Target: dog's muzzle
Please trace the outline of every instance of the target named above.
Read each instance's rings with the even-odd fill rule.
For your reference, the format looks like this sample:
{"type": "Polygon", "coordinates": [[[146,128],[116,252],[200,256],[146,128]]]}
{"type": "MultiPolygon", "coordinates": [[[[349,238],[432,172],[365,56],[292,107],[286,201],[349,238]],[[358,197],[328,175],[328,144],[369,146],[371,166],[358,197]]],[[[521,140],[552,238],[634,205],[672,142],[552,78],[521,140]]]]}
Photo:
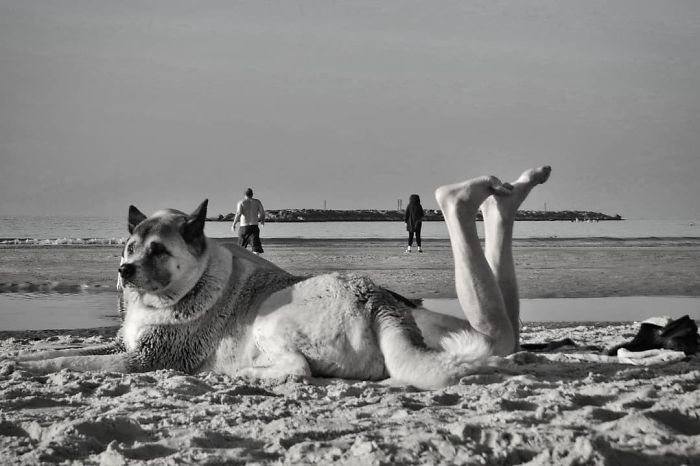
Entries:
{"type": "Polygon", "coordinates": [[[120,265],[118,271],[120,276],[122,280],[129,280],[135,274],[136,268],[133,264],[129,263],[125,263],[120,265]]]}

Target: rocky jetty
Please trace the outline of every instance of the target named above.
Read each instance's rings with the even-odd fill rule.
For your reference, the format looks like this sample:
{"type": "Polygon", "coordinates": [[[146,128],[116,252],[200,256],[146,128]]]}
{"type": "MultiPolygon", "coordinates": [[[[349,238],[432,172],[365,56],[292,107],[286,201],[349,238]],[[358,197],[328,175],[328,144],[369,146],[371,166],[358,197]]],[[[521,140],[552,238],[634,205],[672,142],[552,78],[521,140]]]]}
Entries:
{"type": "MultiPolygon", "coordinates": [[[[367,222],[380,221],[404,221],[404,210],[382,210],[372,209],[350,210],[302,209],[280,209],[266,211],[266,222],[334,222],[357,221],[367,222]]],[[[523,221],[606,221],[623,220],[620,215],[612,216],[597,212],[589,211],[535,211],[523,210],[518,212],[516,220],[523,221]]],[[[442,211],[435,209],[426,209],[424,221],[443,221],[442,211]]],[[[233,221],[234,213],[228,213],[209,218],[208,221],[233,221]]],[[[481,214],[477,214],[477,220],[482,220],[481,214]]]]}

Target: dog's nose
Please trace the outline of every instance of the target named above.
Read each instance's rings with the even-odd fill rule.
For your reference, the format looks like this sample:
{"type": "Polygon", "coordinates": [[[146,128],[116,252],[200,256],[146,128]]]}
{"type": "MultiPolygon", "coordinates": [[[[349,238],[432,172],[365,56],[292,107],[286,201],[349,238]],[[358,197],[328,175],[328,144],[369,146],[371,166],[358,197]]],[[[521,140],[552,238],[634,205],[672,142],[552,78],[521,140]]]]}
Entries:
{"type": "Polygon", "coordinates": [[[127,279],[134,275],[135,270],[135,266],[133,264],[129,263],[125,263],[120,265],[118,270],[119,274],[123,279],[127,279]]]}

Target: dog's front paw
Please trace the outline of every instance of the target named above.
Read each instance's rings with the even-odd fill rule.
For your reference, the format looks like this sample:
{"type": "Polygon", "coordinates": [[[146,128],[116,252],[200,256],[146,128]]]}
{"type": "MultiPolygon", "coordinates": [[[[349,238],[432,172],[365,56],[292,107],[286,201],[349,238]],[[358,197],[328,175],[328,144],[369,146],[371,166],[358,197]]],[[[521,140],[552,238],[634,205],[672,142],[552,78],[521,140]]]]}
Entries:
{"type": "Polygon", "coordinates": [[[15,371],[16,367],[16,361],[8,358],[9,359],[6,359],[0,360],[0,376],[7,376],[11,374],[15,371]]]}
{"type": "Polygon", "coordinates": [[[290,373],[287,369],[273,366],[269,367],[246,367],[238,370],[235,375],[251,381],[263,381],[274,384],[281,384],[289,382],[296,383],[301,383],[307,381],[310,375],[302,374],[290,373]]]}
{"type": "Polygon", "coordinates": [[[59,363],[58,365],[56,360],[47,360],[25,361],[14,361],[14,371],[24,371],[34,375],[42,375],[59,371],[61,368],[59,363]]]}
{"type": "Polygon", "coordinates": [[[0,364],[4,364],[5,362],[9,362],[17,360],[20,353],[19,351],[15,350],[14,351],[4,352],[6,353],[0,355],[0,364]]]}
{"type": "Polygon", "coordinates": [[[259,368],[254,367],[245,367],[237,370],[235,373],[235,377],[240,377],[245,379],[249,379],[253,380],[258,379],[261,377],[259,368]]]}

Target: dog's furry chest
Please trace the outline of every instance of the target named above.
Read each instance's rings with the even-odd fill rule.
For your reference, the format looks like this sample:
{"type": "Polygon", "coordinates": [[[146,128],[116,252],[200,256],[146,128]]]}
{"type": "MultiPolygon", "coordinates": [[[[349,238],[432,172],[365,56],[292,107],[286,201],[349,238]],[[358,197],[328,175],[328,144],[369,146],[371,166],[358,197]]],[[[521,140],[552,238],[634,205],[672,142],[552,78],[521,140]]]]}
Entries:
{"type": "MultiPolygon", "coordinates": [[[[168,368],[190,372],[195,372],[209,366],[207,362],[216,356],[217,351],[223,347],[229,348],[229,361],[240,355],[240,343],[244,341],[250,321],[254,318],[256,303],[265,294],[274,292],[300,280],[286,273],[264,271],[252,273],[242,281],[232,280],[213,301],[208,300],[201,312],[191,314],[189,318],[181,317],[186,314],[181,307],[157,309],[144,305],[139,299],[133,299],[128,303],[126,316],[120,332],[120,337],[127,351],[134,356],[138,369],[149,369],[168,368]]],[[[207,294],[207,287],[202,287],[199,292],[207,294]]]]}
{"type": "Polygon", "coordinates": [[[128,311],[120,332],[120,338],[137,371],[167,368],[192,373],[199,371],[215,351],[222,339],[222,330],[227,324],[222,320],[229,318],[218,308],[213,308],[211,313],[189,321],[175,321],[166,309],[155,310],[134,304],[128,311]]]}
{"type": "Polygon", "coordinates": [[[147,308],[139,303],[136,303],[130,306],[121,329],[121,338],[126,350],[131,352],[138,351],[140,340],[155,326],[161,326],[173,324],[172,319],[168,310],[155,310],[147,308]]]}

